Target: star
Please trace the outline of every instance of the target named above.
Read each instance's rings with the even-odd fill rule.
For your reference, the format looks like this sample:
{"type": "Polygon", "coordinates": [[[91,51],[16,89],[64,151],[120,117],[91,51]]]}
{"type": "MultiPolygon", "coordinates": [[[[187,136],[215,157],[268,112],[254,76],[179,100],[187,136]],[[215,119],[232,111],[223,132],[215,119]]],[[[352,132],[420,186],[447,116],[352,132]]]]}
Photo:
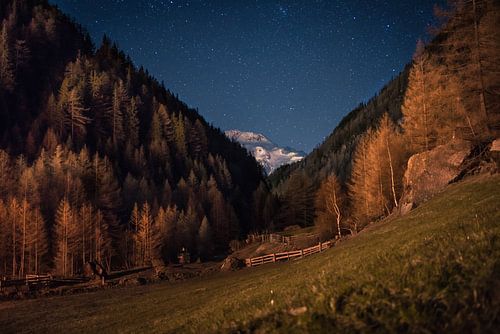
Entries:
{"type": "Polygon", "coordinates": [[[298,149],[309,151],[321,142],[353,107],[368,99],[410,61],[418,37],[425,36],[427,23],[432,21],[433,3],[444,4],[446,0],[397,1],[305,1],[256,0],[252,1],[124,0],[102,1],[97,4],[91,1],[49,0],[88,29],[98,49],[103,34],[107,34],[127,52],[137,66],[144,66],[152,76],[165,81],[165,86],[190,106],[197,109],[207,121],[225,130],[235,126],[242,130],[263,128],[271,133],[265,133],[281,144],[296,143],[298,149]],[[299,131],[291,130],[294,125],[299,131]]]}

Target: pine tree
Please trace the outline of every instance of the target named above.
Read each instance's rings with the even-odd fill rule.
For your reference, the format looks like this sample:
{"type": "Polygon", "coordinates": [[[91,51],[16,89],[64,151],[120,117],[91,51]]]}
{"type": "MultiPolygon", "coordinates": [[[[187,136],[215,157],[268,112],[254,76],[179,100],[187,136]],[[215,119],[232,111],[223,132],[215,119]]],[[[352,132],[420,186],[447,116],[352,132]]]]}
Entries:
{"type": "Polygon", "coordinates": [[[176,238],[177,230],[177,223],[179,219],[179,212],[175,206],[168,206],[165,211],[164,222],[163,220],[162,230],[164,249],[166,258],[175,259],[177,255],[178,246],[176,242],[179,240],[176,238]]]}
{"type": "Polygon", "coordinates": [[[9,191],[13,187],[12,168],[10,158],[8,154],[4,151],[0,149],[0,199],[6,199],[9,191]]]}
{"type": "Polygon", "coordinates": [[[429,99],[430,90],[429,83],[429,75],[430,71],[427,56],[423,42],[419,39],[413,59],[413,65],[410,71],[409,78],[409,82],[402,108],[405,130],[409,137],[412,149],[417,152],[431,149],[431,123],[429,99]]]}
{"type": "Polygon", "coordinates": [[[41,270],[41,266],[43,258],[48,254],[49,247],[45,222],[39,209],[37,207],[32,213],[31,220],[27,223],[29,223],[28,232],[28,244],[30,255],[32,265],[27,269],[35,274],[39,274],[41,270]]]}
{"type": "Polygon", "coordinates": [[[25,66],[29,58],[30,51],[27,45],[25,40],[17,40],[14,47],[15,53],[15,55],[14,60],[15,58],[14,72],[17,76],[17,73],[21,70],[23,66],[25,66]]]}
{"type": "Polygon", "coordinates": [[[8,30],[7,25],[7,21],[4,20],[2,24],[2,29],[0,32],[0,82],[2,85],[2,87],[8,91],[13,91],[15,83],[15,79],[13,69],[11,49],[8,30]]]}
{"type": "Polygon", "coordinates": [[[147,202],[143,204],[140,214],[140,223],[138,231],[138,238],[140,246],[140,264],[144,265],[151,260],[152,254],[152,225],[153,219],[152,219],[150,206],[147,202]]]}
{"type": "Polygon", "coordinates": [[[354,157],[350,188],[350,197],[353,209],[353,215],[358,224],[363,225],[368,222],[390,214],[394,208],[398,207],[402,189],[402,182],[405,166],[409,153],[405,150],[402,139],[395,125],[386,113],[382,118],[376,130],[370,130],[360,141],[354,157]]]}
{"type": "Polygon", "coordinates": [[[104,216],[100,210],[95,211],[94,226],[94,248],[93,252],[94,254],[93,258],[99,263],[105,265],[108,271],[110,270],[111,266],[111,258],[113,255],[113,251],[111,243],[111,239],[108,232],[108,227],[104,218],[104,216]]]}
{"type": "Polygon", "coordinates": [[[91,195],[93,206],[100,211],[108,227],[107,233],[109,234],[109,237],[116,241],[119,237],[120,230],[118,226],[117,215],[122,205],[120,193],[120,188],[114,173],[111,163],[107,157],[101,158],[95,153],[92,163],[91,184],[91,195]]]}
{"type": "Polygon", "coordinates": [[[135,203],[132,210],[129,222],[130,229],[132,233],[132,245],[131,247],[132,265],[137,266],[139,262],[139,257],[141,253],[141,243],[139,231],[141,224],[141,218],[139,209],[137,203],[135,203]]]}
{"type": "Polygon", "coordinates": [[[78,224],[80,225],[78,233],[79,237],[79,241],[81,258],[81,264],[83,265],[90,260],[91,247],[92,241],[92,226],[94,218],[93,206],[89,203],[85,203],[80,207],[78,224]]]}
{"type": "Polygon", "coordinates": [[[309,226],[313,223],[314,213],[314,194],[313,185],[311,182],[309,177],[299,172],[297,172],[292,174],[285,190],[282,195],[283,199],[283,204],[280,219],[280,225],[285,226],[296,225],[305,226],[309,226]]]}
{"type": "Polygon", "coordinates": [[[56,251],[54,260],[56,273],[62,276],[68,276],[71,272],[72,255],[74,255],[74,239],[76,231],[73,218],[73,211],[68,200],[65,197],[60,203],[56,213],[54,231],[54,242],[56,251]]]}
{"type": "Polygon", "coordinates": [[[201,223],[198,233],[199,257],[204,260],[210,259],[213,254],[213,240],[212,231],[208,220],[206,216],[204,216],[201,223]]]}
{"type": "MultiPolygon", "coordinates": [[[[368,144],[371,134],[369,131],[368,133],[359,139],[354,155],[353,160],[352,174],[350,179],[349,190],[349,196],[352,208],[352,214],[355,221],[360,227],[368,222],[371,216],[372,211],[370,202],[371,192],[369,186],[369,170],[371,167],[368,161],[368,144]]],[[[356,233],[358,229],[358,226],[356,226],[356,233]]]]}
{"type": "Polygon", "coordinates": [[[139,142],[139,122],[138,113],[139,97],[134,97],[130,99],[130,103],[126,110],[125,124],[125,128],[127,133],[127,140],[131,143],[134,148],[138,146],[139,142]]]}
{"type": "Polygon", "coordinates": [[[84,108],[80,94],[76,88],[71,90],[68,101],[67,113],[66,118],[66,123],[69,124],[71,131],[71,136],[74,140],[76,139],[75,135],[78,134],[83,137],[86,133],[86,125],[90,122],[90,118],[84,115],[89,110],[86,108],[84,108]]]}
{"type": "Polygon", "coordinates": [[[9,257],[9,252],[10,248],[9,239],[9,235],[10,229],[8,217],[8,209],[2,199],[0,199],[0,217],[3,217],[3,219],[0,219],[0,272],[4,275],[8,275],[9,257]]]}
{"type": "Polygon", "coordinates": [[[112,140],[114,145],[118,145],[122,142],[124,138],[123,121],[123,109],[129,99],[129,98],[122,80],[115,84],[113,91],[113,100],[111,114],[112,136],[112,140]]]}
{"type": "Polygon", "coordinates": [[[19,213],[21,211],[19,203],[16,198],[12,197],[8,200],[7,207],[7,217],[6,221],[8,222],[8,235],[7,242],[10,248],[8,253],[10,258],[10,262],[11,276],[16,277],[18,273],[19,255],[20,225],[19,213]]]}
{"type": "Polygon", "coordinates": [[[31,212],[29,204],[25,198],[20,202],[19,213],[19,219],[20,219],[19,223],[21,242],[20,249],[19,272],[19,277],[24,277],[25,273],[26,268],[25,268],[27,256],[28,243],[27,242],[28,234],[27,236],[28,230],[28,224],[31,219],[31,212]]]}
{"type": "Polygon", "coordinates": [[[500,56],[498,50],[500,46],[500,34],[498,30],[498,23],[500,19],[500,4],[493,0],[473,0],[469,1],[452,1],[452,18],[449,24],[449,29],[454,29],[447,42],[452,45],[447,56],[448,63],[455,72],[453,77],[460,82],[461,94],[464,98],[464,107],[469,115],[474,119],[475,126],[480,129],[475,132],[483,139],[491,139],[500,129],[500,92],[498,88],[500,84],[498,65],[500,61],[500,56]]]}
{"type": "Polygon", "coordinates": [[[187,151],[186,142],[185,121],[182,115],[180,113],[177,118],[174,117],[174,122],[175,140],[177,152],[180,156],[181,157],[186,157],[187,151]]]}

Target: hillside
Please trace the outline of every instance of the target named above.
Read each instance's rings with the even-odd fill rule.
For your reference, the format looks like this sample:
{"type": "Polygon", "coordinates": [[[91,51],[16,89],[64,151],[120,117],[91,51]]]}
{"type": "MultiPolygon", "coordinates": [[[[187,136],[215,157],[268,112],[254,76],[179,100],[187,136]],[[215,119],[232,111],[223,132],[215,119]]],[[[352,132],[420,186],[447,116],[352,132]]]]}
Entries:
{"type": "Polygon", "coordinates": [[[226,136],[232,140],[237,142],[249,151],[262,166],[267,175],[272,174],[275,170],[281,166],[300,161],[305,156],[305,152],[300,152],[291,148],[284,148],[279,146],[271,141],[263,135],[258,133],[240,131],[238,130],[229,130],[225,132],[226,136]]]}
{"type": "Polygon", "coordinates": [[[51,271],[63,276],[77,274],[87,260],[102,262],[108,269],[139,266],[158,256],[167,262],[175,261],[178,251],[186,247],[194,259],[205,259],[226,252],[230,240],[238,238],[253,229],[252,194],[263,180],[261,169],[250,154],[227,138],[220,130],[208,124],[195,110],[190,108],[149,74],[146,69],[136,67],[128,56],[106,36],[96,48],[85,30],[45,0],[1,1],[0,11],[0,171],[0,230],[10,232],[0,234],[0,274],[12,276],[51,271]]]}
{"type": "Polygon", "coordinates": [[[103,331],[198,332],[232,331],[315,332],[373,332],[470,332],[492,333],[500,324],[499,281],[500,199],[500,176],[476,177],[454,185],[403,218],[391,219],[375,224],[359,235],[324,253],[291,263],[276,264],[244,270],[234,273],[221,273],[208,278],[173,284],[114,289],[89,294],[0,303],[0,325],[5,333],[50,330],[55,333],[72,331],[87,332],[103,331]]]}
{"type": "Polygon", "coordinates": [[[401,74],[386,85],[379,94],[347,115],[326,140],[300,162],[280,168],[268,178],[273,192],[279,197],[281,204],[279,225],[327,225],[328,221],[340,219],[336,234],[358,231],[367,224],[387,216],[398,209],[405,186],[403,176],[410,157],[416,154],[431,151],[454,140],[463,140],[471,144],[477,152],[500,136],[500,78],[497,74],[500,66],[500,34],[498,28],[500,11],[498,1],[486,0],[482,1],[451,1],[445,9],[436,9],[436,25],[428,42],[418,41],[412,61],[401,74]],[[333,190],[339,210],[327,209],[326,197],[333,190]]]}
{"type": "Polygon", "coordinates": [[[270,182],[277,192],[281,193],[287,182],[293,173],[302,173],[313,181],[316,186],[328,175],[332,173],[338,174],[342,180],[347,180],[350,174],[353,155],[360,136],[366,132],[373,124],[377,124],[384,113],[388,113],[395,122],[401,119],[401,106],[406,89],[408,77],[408,67],[386,85],[380,92],[365,104],[363,103],[347,114],[324,141],[302,160],[293,164],[281,167],[268,178],[270,182]]]}

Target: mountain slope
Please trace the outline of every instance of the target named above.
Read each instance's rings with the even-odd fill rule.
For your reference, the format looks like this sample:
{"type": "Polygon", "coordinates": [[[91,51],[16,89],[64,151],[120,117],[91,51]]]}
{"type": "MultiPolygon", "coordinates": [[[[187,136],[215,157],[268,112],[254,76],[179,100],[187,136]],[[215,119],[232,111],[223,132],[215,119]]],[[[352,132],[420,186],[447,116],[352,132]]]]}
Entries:
{"type": "Polygon", "coordinates": [[[447,10],[437,10],[439,27],[435,29],[431,40],[427,45],[419,41],[411,64],[375,97],[346,116],[329,137],[301,162],[280,169],[269,177],[274,192],[282,198],[281,225],[292,224],[311,225],[318,216],[316,210],[327,210],[320,197],[315,204],[315,195],[320,186],[326,184],[329,177],[337,177],[341,194],[345,198],[340,216],[332,211],[328,220],[343,218],[341,224],[358,229],[367,223],[388,215],[397,208],[404,189],[403,176],[407,161],[412,155],[433,149],[456,139],[467,141],[480,150],[500,135],[500,76],[494,74],[499,72],[500,56],[500,33],[498,29],[500,10],[498,1],[485,0],[478,2],[451,1],[447,10]]]}
{"type": "Polygon", "coordinates": [[[280,192],[279,188],[280,183],[286,183],[293,173],[303,173],[313,180],[314,185],[318,185],[321,180],[332,173],[339,175],[342,180],[346,180],[350,174],[352,157],[360,136],[368,129],[379,121],[384,113],[388,113],[396,121],[401,119],[401,106],[406,88],[408,77],[408,68],[404,68],[406,69],[393,79],[375,96],[366,104],[361,104],[344,117],[329,136],[316,148],[301,161],[288,166],[284,166],[279,169],[269,178],[272,185],[280,192]]]}
{"type": "Polygon", "coordinates": [[[209,125],[195,110],[190,108],[159,83],[143,68],[136,68],[129,57],[105,36],[97,50],[83,29],[46,1],[2,1],[0,9],[0,167],[0,214],[9,218],[0,220],[0,230],[12,232],[0,236],[0,272],[14,276],[41,271],[53,270],[62,275],[75,274],[87,259],[97,259],[109,268],[141,265],[154,257],[161,257],[166,261],[174,260],[180,249],[187,248],[194,258],[205,259],[227,250],[229,240],[238,238],[250,229],[253,192],[263,180],[261,170],[251,155],[239,145],[230,141],[220,130],[209,125]],[[34,245],[43,245],[43,254],[34,259],[34,245]],[[33,226],[24,224],[26,217],[33,217],[33,226]],[[16,247],[9,247],[13,241],[20,241],[16,247]],[[19,204],[23,208],[21,217],[18,213],[19,204]],[[20,226],[13,230],[6,226],[20,226]]]}
{"type": "Polygon", "coordinates": [[[175,284],[157,284],[153,286],[115,289],[89,294],[0,303],[0,325],[8,332],[22,332],[50,330],[56,332],[81,331],[84,322],[86,332],[104,331],[177,332],[236,332],[374,332],[398,332],[411,330],[417,332],[493,332],[500,325],[498,296],[500,246],[500,214],[497,205],[500,200],[500,177],[495,176],[491,178],[475,179],[452,185],[445,191],[403,218],[377,223],[364,232],[323,253],[293,262],[272,264],[231,273],[222,273],[204,279],[175,284]],[[139,307],[141,312],[129,312],[139,307]],[[108,321],[111,313],[115,321],[108,321]]]}
{"type": "Polygon", "coordinates": [[[284,148],[280,147],[261,134],[250,132],[245,132],[237,130],[229,130],[225,132],[226,136],[232,140],[237,142],[247,149],[263,167],[268,176],[270,174],[281,166],[300,161],[305,156],[305,152],[299,152],[290,148],[284,148]]]}

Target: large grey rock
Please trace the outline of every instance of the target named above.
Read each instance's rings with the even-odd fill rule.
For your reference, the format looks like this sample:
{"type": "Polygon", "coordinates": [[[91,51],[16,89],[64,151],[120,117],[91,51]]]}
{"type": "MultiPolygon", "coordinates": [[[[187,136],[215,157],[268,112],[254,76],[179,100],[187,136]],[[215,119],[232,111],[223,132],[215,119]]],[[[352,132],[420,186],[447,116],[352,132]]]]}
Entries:
{"type": "Polygon", "coordinates": [[[404,177],[404,192],[400,204],[400,214],[405,214],[416,206],[427,200],[447,186],[453,180],[460,174],[464,160],[468,157],[472,149],[472,145],[469,142],[456,139],[447,144],[441,145],[429,151],[423,152],[410,157],[404,177]]]}

